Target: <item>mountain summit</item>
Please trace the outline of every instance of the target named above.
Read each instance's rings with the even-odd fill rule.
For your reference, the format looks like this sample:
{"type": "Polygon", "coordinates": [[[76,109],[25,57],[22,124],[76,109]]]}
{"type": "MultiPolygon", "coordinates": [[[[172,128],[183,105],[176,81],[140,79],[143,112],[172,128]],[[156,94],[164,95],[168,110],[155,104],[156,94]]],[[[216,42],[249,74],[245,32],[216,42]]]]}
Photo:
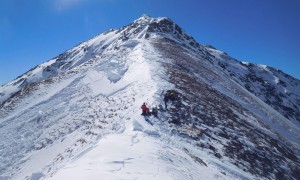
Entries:
{"type": "Polygon", "coordinates": [[[300,81],[277,69],[268,66],[238,61],[227,54],[211,46],[200,44],[169,18],[154,18],[144,15],[121,29],[112,29],[84,42],[48,61],[37,66],[0,88],[0,179],[163,179],[300,179],[300,81]],[[158,117],[150,116],[141,116],[143,102],[151,108],[158,107],[158,117]]]}

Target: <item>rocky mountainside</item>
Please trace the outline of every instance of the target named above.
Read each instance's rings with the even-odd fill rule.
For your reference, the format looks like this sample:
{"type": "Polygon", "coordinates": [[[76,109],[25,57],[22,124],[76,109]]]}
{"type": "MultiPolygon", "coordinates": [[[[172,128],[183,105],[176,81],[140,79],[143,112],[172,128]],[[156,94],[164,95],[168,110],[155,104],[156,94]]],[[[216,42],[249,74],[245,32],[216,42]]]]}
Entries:
{"type": "Polygon", "coordinates": [[[153,18],[145,15],[130,24],[119,29],[111,29],[87,41],[32,69],[0,88],[0,179],[91,179],[104,178],[183,179],[298,179],[300,175],[300,81],[278,70],[271,67],[238,61],[221,51],[211,46],[200,44],[169,18],[153,18]],[[140,107],[144,101],[150,107],[161,106],[158,117],[142,117],[140,107]],[[174,98],[168,102],[166,111],[163,99],[166,93],[173,93],[174,98]]]}

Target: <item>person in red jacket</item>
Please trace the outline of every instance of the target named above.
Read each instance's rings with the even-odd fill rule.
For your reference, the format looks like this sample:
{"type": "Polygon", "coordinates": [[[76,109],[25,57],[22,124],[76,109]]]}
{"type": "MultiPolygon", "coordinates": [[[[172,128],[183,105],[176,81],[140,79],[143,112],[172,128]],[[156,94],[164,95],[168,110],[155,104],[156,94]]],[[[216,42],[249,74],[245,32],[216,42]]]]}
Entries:
{"type": "Polygon", "coordinates": [[[145,116],[147,114],[146,110],[148,109],[145,103],[143,103],[143,105],[141,107],[142,111],[142,115],[145,116]]]}

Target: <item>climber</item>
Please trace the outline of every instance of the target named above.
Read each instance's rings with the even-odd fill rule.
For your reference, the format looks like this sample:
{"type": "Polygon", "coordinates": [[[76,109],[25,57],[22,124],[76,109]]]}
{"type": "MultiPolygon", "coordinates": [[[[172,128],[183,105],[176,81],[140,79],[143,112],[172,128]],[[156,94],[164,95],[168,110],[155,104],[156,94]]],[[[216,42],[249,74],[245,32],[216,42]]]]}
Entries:
{"type": "Polygon", "coordinates": [[[146,116],[144,115],[148,115],[147,114],[146,110],[148,109],[145,103],[143,103],[142,107],[141,105],[142,113],[141,115],[146,116]]]}
{"type": "Polygon", "coordinates": [[[151,113],[149,108],[146,108],[146,116],[151,116],[151,113]]]}
{"type": "Polygon", "coordinates": [[[158,117],[158,111],[157,107],[153,107],[152,110],[152,114],[155,116],[153,117],[158,117]]]}
{"type": "Polygon", "coordinates": [[[161,112],[166,111],[162,108],[164,107],[160,104],[159,103],[157,110],[159,111],[163,111],[161,112]]]}

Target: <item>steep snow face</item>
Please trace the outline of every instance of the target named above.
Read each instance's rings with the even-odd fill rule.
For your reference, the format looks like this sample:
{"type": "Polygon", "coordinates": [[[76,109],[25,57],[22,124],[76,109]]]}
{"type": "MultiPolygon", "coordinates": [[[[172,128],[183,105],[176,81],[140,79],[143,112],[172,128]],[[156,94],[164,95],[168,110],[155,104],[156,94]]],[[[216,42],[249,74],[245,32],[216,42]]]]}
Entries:
{"type": "Polygon", "coordinates": [[[44,63],[35,67],[19,77],[13,81],[1,87],[0,92],[0,105],[3,105],[7,99],[11,97],[12,95],[20,93],[20,90],[23,89],[47,79],[77,68],[78,67],[84,64],[84,63],[93,59],[98,59],[103,57],[99,57],[104,51],[109,52],[115,52],[117,48],[121,45],[129,48],[133,48],[139,43],[135,40],[129,40],[129,38],[133,38],[138,36],[141,38],[143,34],[142,30],[145,28],[146,24],[142,22],[142,17],[140,21],[138,19],[136,23],[132,23],[130,26],[126,26],[118,30],[110,30],[99,35],[75,47],[44,63]]]}
{"type": "Polygon", "coordinates": [[[0,88],[0,179],[97,179],[101,178],[106,179],[196,179],[200,177],[204,179],[298,179],[300,170],[300,127],[297,123],[299,108],[299,96],[298,81],[270,67],[239,62],[211,46],[200,45],[169,18],[152,18],[145,15],[128,25],[116,30],[110,30],[99,35],[34,68],[16,79],[0,88]],[[140,107],[145,101],[149,107],[164,105],[163,97],[168,92],[174,92],[174,100],[167,102],[167,112],[162,106],[157,117],[142,117],[140,107]],[[258,80],[254,80],[253,76],[259,76],[266,82],[277,86],[273,94],[264,91],[267,87],[258,80]],[[290,96],[274,96],[283,91],[290,96]],[[293,113],[289,114],[286,107],[292,107],[293,113]],[[280,99],[282,106],[272,104],[280,99]],[[279,86],[283,81],[286,86],[279,86]]]}
{"type": "Polygon", "coordinates": [[[90,60],[82,65],[48,81],[43,81],[37,85],[23,96],[13,96],[14,106],[4,105],[4,109],[12,108],[9,112],[1,114],[1,158],[1,174],[18,179],[22,179],[34,172],[39,173],[39,171],[46,172],[50,174],[56,171],[59,166],[62,162],[68,161],[68,157],[72,157],[91,145],[107,133],[122,132],[124,128],[125,121],[130,120],[135,114],[139,114],[139,107],[142,102],[149,102],[153,101],[153,97],[157,90],[156,84],[152,79],[148,63],[143,56],[143,44],[136,40],[136,46],[128,48],[127,46],[120,45],[118,51],[107,52],[102,53],[103,57],[90,60]]]}

